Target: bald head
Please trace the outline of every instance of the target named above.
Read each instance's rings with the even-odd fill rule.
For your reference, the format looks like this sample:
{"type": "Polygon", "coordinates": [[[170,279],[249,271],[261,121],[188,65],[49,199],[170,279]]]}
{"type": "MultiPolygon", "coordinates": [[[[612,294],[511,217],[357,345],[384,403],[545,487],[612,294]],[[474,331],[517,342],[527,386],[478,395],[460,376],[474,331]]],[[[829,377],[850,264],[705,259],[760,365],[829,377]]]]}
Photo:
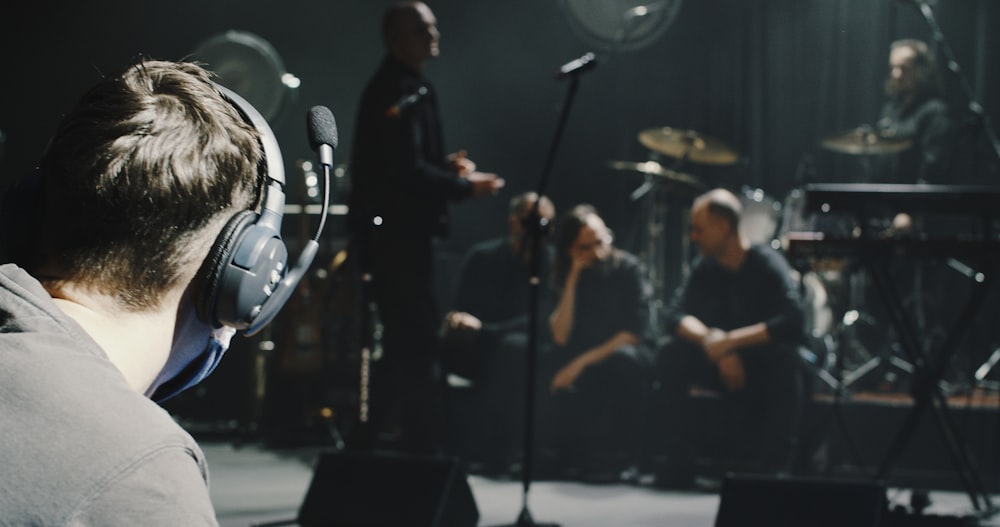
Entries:
{"type": "Polygon", "coordinates": [[[692,207],[692,211],[706,208],[707,212],[713,216],[723,220],[736,232],[739,227],[740,218],[742,214],[742,203],[736,195],[726,189],[720,188],[716,188],[701,195],[695,199],[692,207]]]}
{"type": "Polygon", "coordinates": [[[384,43],[389,54],[421,71],[426,62],[439,54],[438,40],[439,36],[436,17],[427,5],[422,2],[406,1],[394,4],[385,11],[382,22],[382,33],[384,43]]]}

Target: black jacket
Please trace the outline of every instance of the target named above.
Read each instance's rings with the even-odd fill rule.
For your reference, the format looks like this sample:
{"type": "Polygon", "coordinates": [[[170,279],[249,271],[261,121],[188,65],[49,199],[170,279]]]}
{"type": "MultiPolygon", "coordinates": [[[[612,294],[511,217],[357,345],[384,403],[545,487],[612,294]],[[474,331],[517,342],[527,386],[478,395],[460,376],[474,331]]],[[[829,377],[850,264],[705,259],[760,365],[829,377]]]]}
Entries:
{"type": "Polygon", "coordinates": [[[448,202],[471,196],[472,186],[452,169],[447,162],[435,89],[421,74],[390,55],[385,58],[365,88],[358,111],[350,167],[352,190],[350,201],[349,225],[354,235],[364,238],[371,234],[374,217],[380,217],[382,222],[377,231],[384,237],[443,236],[448,233],[448,202]],[[412,97],[412,103],[405,106],[398,115],[390,115],[389,110],[407,96],[414,96],[423,87],[423,95],[412,97]]]}

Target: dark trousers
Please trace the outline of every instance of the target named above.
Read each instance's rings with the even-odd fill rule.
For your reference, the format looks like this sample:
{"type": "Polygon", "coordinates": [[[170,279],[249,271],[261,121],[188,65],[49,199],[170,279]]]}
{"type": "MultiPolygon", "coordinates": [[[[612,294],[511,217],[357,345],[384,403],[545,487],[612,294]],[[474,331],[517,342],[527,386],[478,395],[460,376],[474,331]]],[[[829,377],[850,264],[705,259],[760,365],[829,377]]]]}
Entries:
{"type": "Polygon", "coordinates": [[[528,343],[527,333],[523,331],[492,332],[485,328],[472,338],[460,340],[448,338],[444,339],[448,369],[472,381],[472,388],[461,388],[459,398],[449,402],[451,421],[449,426],[450,440],[457,443],[454,448],[472,460],[483,462],[492,467],[502,469],[517,458],[523,447],[526,409],[524,405],[528,343]]]}
{"type": "Polygon", "coordinates": [[[537,442],[543,452],[556,455],[558,463],[585,468],[588,463],[599,462],[603,458],[613,462],[636,463],[638,459],[645,430],[643,419],[646,412],[651,375],[648,351],[642,347],[628,346],[619,349],[604,361],[586,368],[570,390],[550,391],[550,383],[556,372],[576,356],[580,351],[561,348],[548,349],[540,358],[537,388],[537,442]]]}
{"type": "Polygon", "coordinates": [[[721,392],[730,421],[721,427],[728,436],[723,443],[731,461],[735,461],[740,469],[772,472],[786,469],[793,458],[797,428],[801,415],[803,373],[797,351],[791,346],[760,346],[737,351],[744,365],[746,382],[742,391],[730,392],[723,385],[716,365],[709,360],[702,349],[685,341],[675,340],[661,348],[658,359],[659,389],[656,393],[651,420],[655,423],[656,446],[666,459],[666,467],[679,472],[693,471],[697,448],[707,426],[698,414],[690,394],[691,387],[696,386],[721,392]]]}
{"type": "Polygon", "coordinates": [[[444,381],[441,369],[437,330],[440,320],[434,296],[433,247],[431,238],[414,237],[386,239],[373,239],[362,245],[362,273],[369,271],[372,277],[369,290],[380,320],[382,355],[373,362],[370,377],[371,427],[375,435],[397,435],[392,448],[408,453],[423,454],[438,453],[443,446],[445,434],[444,398],[444,381]]]}

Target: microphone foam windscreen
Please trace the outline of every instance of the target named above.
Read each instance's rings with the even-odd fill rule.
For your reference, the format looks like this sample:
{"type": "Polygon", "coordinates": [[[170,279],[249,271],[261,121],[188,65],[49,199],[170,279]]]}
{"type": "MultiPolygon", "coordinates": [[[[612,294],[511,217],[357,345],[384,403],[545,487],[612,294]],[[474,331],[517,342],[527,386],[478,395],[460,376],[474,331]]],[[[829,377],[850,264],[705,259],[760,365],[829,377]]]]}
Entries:
{"type": "Polygon", "coordinates": [[[325,106],[314,106],[310,110],[307,116],[307,128],[310,145],[313,150],[318,150],[319,146],[325,144],[330,146],[336,148],[338,144],[338,132],[334,116],[330,109],[325,106]]]}

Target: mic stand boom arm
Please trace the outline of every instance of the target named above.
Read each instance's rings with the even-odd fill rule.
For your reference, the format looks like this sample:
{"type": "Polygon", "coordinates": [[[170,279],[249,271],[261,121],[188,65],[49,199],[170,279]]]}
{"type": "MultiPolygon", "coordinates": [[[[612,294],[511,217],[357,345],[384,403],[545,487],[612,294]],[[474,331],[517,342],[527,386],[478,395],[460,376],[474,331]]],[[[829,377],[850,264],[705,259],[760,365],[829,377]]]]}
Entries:
{"type": "Polygon", "coordinates": [[[968,101],[968,108],[974,115],[981,126],[985,131],[987,139],[995,156],[995,161],[1000,161],[1000,142],[989,115],[977,100],[970,85],[957,61],[937,21],[930,2],[919,0],[916,3],[919,10],[929,27],[935,42],[942,56],[946,62],[947,69],[955,75],[968,101]]]}

